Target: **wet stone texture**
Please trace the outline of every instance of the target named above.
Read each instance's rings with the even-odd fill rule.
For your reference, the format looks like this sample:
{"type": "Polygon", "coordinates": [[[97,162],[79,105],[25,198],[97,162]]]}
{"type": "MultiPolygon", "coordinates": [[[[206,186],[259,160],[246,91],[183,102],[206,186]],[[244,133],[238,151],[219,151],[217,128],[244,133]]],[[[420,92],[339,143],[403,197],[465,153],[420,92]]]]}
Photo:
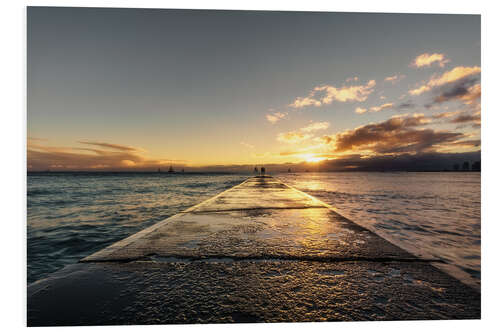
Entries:
{"type": "Polygon", "coordinates": [[[31,284],[28,288],[28,326],[68,325],[192,323],[378,320],[455,319],[480,318],[480,293],[431,266],[432,258],[418,258],[341,216],[320,201],[290,187],[271,177],[254,177],[219,195],[106,248],[84,259],[81,263],[69,266],[48,278],[31,284]]]}
{"type": "Polygon", "coordinates": [[[480,299],[479,295],[426,263],[343,262],[333,263],[287,260],[211,261],[197,261],[175,262],[138,261],[129,263],[104,263],[78,264],[89,266],[83,272],[79,266],[73,273],[69,269],[50,283],[43,281],[34,284],[28,302],[28,317],[30,325],[79,325],[253,322],[396,320],[450,319],[480,318],[480,299]]]}

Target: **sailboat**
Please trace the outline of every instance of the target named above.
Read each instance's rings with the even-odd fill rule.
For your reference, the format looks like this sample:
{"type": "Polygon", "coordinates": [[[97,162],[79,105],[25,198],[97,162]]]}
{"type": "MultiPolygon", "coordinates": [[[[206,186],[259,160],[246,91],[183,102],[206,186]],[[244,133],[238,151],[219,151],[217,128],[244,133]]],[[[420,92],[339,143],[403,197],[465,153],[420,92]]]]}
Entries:
{"type": "Polygon", "coordinates": [[[171,165],[168,171],[168,173],[174,173],[173,167],[171,165]]]}

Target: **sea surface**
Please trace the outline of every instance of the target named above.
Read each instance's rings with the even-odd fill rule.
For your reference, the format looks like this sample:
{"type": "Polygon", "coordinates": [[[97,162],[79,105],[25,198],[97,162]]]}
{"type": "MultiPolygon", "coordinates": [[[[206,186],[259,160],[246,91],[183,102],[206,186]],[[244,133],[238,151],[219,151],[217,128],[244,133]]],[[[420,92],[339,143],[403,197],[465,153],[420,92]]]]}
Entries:
{"type": "MultiPolygon", "coordinates": [[[[250,176],[241,174],[96,173],[34,173],[27,176],[27,223],[28,283],[38,280],[59,269],[149,226],[213,196],[241,182],[250,176]]],[[[471,285],[480,286],[480,248],[481,244],[480,199],[480,173],[456,173],[452,172],[420,173],[339,172],[335,173],[295,173],[274,175],[288,184],[316,197],[334,207],[339,213],[409,251],[441,259],[445,262],[440,268],[471,285]]]]}
{"type": "Polygon", "coordinates": [[[249,175],[204,174],[132,173],[34,173],[27,176],[27,278],[29,283],[45,277],[49,274],[90,254],[211,197],[242,182],[249,175]]]}
{"type": "Polygon", "coordinates": [[[441,269],[470,285],[479,288],[481,272],[481,177],[479,172],[340,172],[336,173],[317,173],[285,174],[277,175],[282,181],[331,205],[337,212],[406,250],[412,253],[443,260],[445,264],[436,265],[441,269]]]}

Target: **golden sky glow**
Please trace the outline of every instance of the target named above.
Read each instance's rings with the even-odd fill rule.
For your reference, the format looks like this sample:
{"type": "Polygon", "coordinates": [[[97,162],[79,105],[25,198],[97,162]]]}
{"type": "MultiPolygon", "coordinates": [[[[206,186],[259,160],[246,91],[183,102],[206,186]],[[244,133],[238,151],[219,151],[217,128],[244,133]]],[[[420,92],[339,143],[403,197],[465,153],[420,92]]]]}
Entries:
{"type": "Polygon", "coordinates": [[[420,20],[399,22],[403,14],[384,15],[385,26],[377,25],[377,18],[369,14],[303,14],[300,28],[288,13],[267,13],[253,17],[242,13],[215,12],[205,16],[188,11],[180,15],[170,12],[144,20],[145,12],[130,12],[131,22],[124,21],[112,11],[100,14],[77,10],[71,12],[71,23],[63,9],[32,9],[30,16],[28,71],[28,170],[153,170],[171,166],[193,168],[222,166],[302,163],[319,164],[328,160],[352,159],[363,160],[376,157],[436,153],[459,153],[480,151],[481,97],[480,37],[478,19],[473,16],[462,17],[422,15],[420,20]],[[349,29],[354,18],[360,23],[359,32],[349,29]],[[349,31],[347,37],[334,31],[349,31]],[[88,25],[90,19],[103,24],[88,25]],[[233,21],[241,14],[247,19],[233,21]],[[238,21],[238,35],[233,28],[238,21]]]}

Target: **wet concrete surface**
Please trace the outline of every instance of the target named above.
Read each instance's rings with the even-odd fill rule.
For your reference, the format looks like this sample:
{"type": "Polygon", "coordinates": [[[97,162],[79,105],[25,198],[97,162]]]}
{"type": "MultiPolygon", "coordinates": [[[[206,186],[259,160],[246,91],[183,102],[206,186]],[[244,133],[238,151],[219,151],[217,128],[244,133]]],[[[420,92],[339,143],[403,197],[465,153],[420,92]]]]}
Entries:
{"type": "Polygon", "coordinates": [[[223,193],[83,259],[81,263],[69,266],[46,279],[28,285],[28,324],[32,326],[184,323],[381,320],[456,319],[480,318],[480,293],[432,266],[434,259],[417,257],[339,215],[324,203],[271,177],[254,177],[223,193]]]}

